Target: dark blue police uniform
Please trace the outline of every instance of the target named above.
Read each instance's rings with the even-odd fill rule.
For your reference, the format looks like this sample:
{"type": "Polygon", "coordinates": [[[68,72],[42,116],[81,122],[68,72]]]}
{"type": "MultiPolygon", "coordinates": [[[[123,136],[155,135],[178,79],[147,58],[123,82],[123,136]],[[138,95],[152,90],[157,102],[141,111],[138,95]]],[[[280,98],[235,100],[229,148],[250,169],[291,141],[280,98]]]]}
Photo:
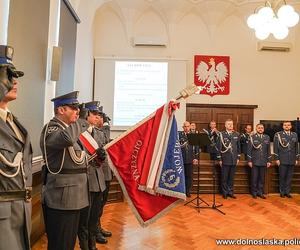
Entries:
{"type": "Polygon", "coordinates": [[[244,154],[244,155],[246,159],[247,153],[248,143],[250,139],[250,134],[246,133],[242,133],[240,139],[241,149],[241,153],[244,154]]]}
{"type": "Polygon", "coordinates": [[[199,153],[199,147],[191,145],[188,143],[188,139],[187,134],[183,131],[179,131],[179,139],[181,147],[184,165],[185,172],[185,176],[186,194],[189,196],[192,185],[193,171],[193,161],[194,159],[198,159],[199,153]]]}
{"type": "Polygon", "coordinates": [[[210,146],[209,144],[207,150],[210,155],[210,159],[213,160],[217,160],[218,150],[217,146],[217,142],[219,138],[219,132],[214,131],[210,130],[208,130],[207,133],[209,138],[211,142],[210,146]]]}
{"type": "Polygon", "coordinates": [[[263,134],[259,134],[257,133],[253,135],[250,135],[248,143],[247,154],[247,158],[248,162],[252,162],[251,177],[251,193],[254,197],[258,196],[263,198],[264,190],[264,186],[266,167],[268,162],[271,162],[270,139],[269,135],[263,134]]]}
{"type": "Polygon", "coordinates": [[[240,156],[240,134],[234,131],[230,132],[226,131],[221,131],[219,137],[217,144],[218,152],[217,158],[222,161],[222,167],[221,172],[222,176],[221,181],[221,187],[224,198],[227,198],[227,196],[233,197],[235,198],[233,189],[235,172],[236,170],[237,161],[240,156]]]}
{"type": "Polygon", "coordinates": [[[274,150],[275,160],[280,160],[279,171],[279,189],[281,196],[290,196],[292,178],[295,164],[298,157],[299,157],[298,142],[298,137],[296,133],[292,132],[279,131],[275,134],[274,139],[274,150]]]}

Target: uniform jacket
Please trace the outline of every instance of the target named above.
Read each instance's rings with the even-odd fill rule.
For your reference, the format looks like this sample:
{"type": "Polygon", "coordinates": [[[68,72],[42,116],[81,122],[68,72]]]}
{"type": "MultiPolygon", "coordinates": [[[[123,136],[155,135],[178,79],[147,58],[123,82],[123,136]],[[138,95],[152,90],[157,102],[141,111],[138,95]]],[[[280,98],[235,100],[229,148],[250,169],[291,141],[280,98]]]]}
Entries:
{"type": "Polygon", "coordinates": [[[280,164],[289,165],[295,165],[295,161],[299,158],[298,139],[298,137],[296,133],[292,132],[291,131],[289,136],[285,131],[280,131],[275,134],[274,139],[274,152],[275,160],[280,160],[280,164]]]}
{"type": "Polygon", "coordinates": [[[218,152],[217,158],[221,160],[222,160],[222,164],[227,165],[236,165],[238,159],[239,159],[241,151],[240,142],[240,137],[239,133],[234,131],[229,134],[227,131],[223,131],[221,132],[220,132],[217,144],[218,152]]]}
{"type": "MultiPolygon", "coordinates": [[[[48,165],[51,171],[56,172],[59,170],[62,162],[64,149],[65,151],[65,155],[62,167],[62,169],[87,169],[87,164],[85,160],[81,165],[74,163],[67,148],[71,146],[73,147],[77,156],[81,155],[83,148],[78,141],[79,135],[87,129],[89,125],[88,125],[87,121],[80,119],[68,127],[55,117],[43,129],[40,140],[41,151],[42,151],[44,158],[47,157],[48,165]],[[46,154],[45,156],[44,145],[44,134],[45,136],[46,154]]],[[[54,209],[69,210],[74,210],[83,208],[89,205],[88,192],[87,173],[57,174],[52,174],[48,172],[47,176],[47,180],[42,193],[43,200],[47,205],[49,207],[54,209]]]]}
{"type": "Polygon", "coordinates": [[[217,154],[218,152],[217,146],[217,142],[219,137],[219,132],[215,132],[215,131],[213,132],[212,130],[208,130],[207,134],[210,139],[211,143],[208,147],[207,149],[208,153],[213,154],[217,154]]]}
{"type": "MultiPolygon", "coordinates": [[[[24,175],[25,183],[26,187],[32,187],[32,148],[29,136],[27,131],[15,117],[13,117],[14,122],[20,130],[24,136],[24,143],[19,140],[16,136],[12,129],[0,118],[0,152],[9,162],[13,162],[15,157],[18,152],[23,152],[23,161],[25,176],[24,175]]],[[[10,178],[4,177],[0,172],[0,192],[4,192],[14,190],[24,190],[25,188],[21,170],[16,177],[10,178]]],[[[5,228],[2,228],[2,222],[6,219],[12,219],[12,225],[14,225],[15,218],[21,218],[21,216],[14,214],[11,209],[12,202],[8,201],[9,202],[0,202],[0,231],[5,233],[5,228]]],[[[31,202],[24,202],[26,224],[28,235],[27,237],[30,238],[31,224],[31,202]]],[[[0,169],[6,173],[11,174],[16,171],[10,171],[0,159],[0,169]]],[[[24,249],[29,249],[30,246],[24,246],[24,249]]],[[[16,211],[23,214],[24,214],[24,211],[16,211]]],[[[1,240],[0,243],[0,249],[2,249],[1,246],[1,240]]]]}
{"type": "MultiPolygon", "coordinates": [[[[106,158],[102,165],[103,173],[104,171],[105,181],[111,181],[113,177],[112,172],[110,168],[108,163],[108,159],[106,158]]],[[[110,126],[108,125],[105,125],[99,129],[104,132],[105,136],[105,140],[106,140],[105,144],[109,143],[110,141],[110,126]]]]}
{"type": "Polygon", "coordinates": [[[180,142],[183,159],[184,164],[192,164],[192,163],[194,159],[198,159],[199,151],[199,147],[197,146],[192,145],[188,144],[188,139],[187,134],[183,131],[179,131],[179,142],[180,142]]]}
{"type": "MultiPolygon", "coordinates": [[[[95,160],[94,160],[90,163],[89,164],[88,169],[88,173],[89,191],[92,192],[102,192],[106,189],[105,180],[102,164],[95,160]]],[[[93,128],[92,132],[92,136],[95,140],[97,143],[99,147],[103,147],[105,144],[105,136],[103,132],[97,128],[93,128]]]]}
{"type": "Polygon", "coordinates": [[[242,133],[240,137],[241,151],[241,153],[245,154],[246,155],[247,155],[248,141],[249,143],[250,135],[247,133],[242,133]]]}
{"type": "Polygon", "coordinates": [[[248,161],[253,163],[253,165],[258,166],[266,166],[268,162],[271,162],[270,138],[268,135],[264,134],[260,135],[257,133],[255,134],[250,136],[249,139],[247,150],[247,159],[248,161]]]}

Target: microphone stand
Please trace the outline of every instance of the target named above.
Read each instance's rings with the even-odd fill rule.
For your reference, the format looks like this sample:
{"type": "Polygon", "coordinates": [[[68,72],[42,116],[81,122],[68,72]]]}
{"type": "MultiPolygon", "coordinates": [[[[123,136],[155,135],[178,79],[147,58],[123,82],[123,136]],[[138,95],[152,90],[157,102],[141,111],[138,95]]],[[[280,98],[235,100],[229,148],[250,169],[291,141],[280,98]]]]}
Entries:
{"type": "MultiPolygon", "coordinates": [[[[185,203],[184,206],[189,205],[187,204],[192,203],[196,206],[194,207],[198,210],[198,214],[200,212],[200,208],[208,208],[208,207],[204,207],[200,206],[201,203],[205,203],[208,206],[210,205],[200,197],[200,161],[200,157],[199,157],[197,165],[197,196],[193,199],[185,203]],[[196,203],[193,202],[196,200],[196,203]]],[[[199,154],[200,156],[200,153],[199,154]]]]}
{"type": "MultiPolygon", "coordinates": [[[[211,206],[207,207],[202,207],[205,208],[209,208],[214,209],[221,213],[221,214],[225,215],[225,213],[221,210],[218,208],[224,205],[222,204],[216,204],[216,166],[217,164],[215,159],[213,159],[213,163],[212,167],[213,173],[212,175],[213,179],[213,202],[211,206]]],[[[212,144],[214,144],[215,149],[218,150],[216,147],[215,143],[211,137],[209,136],[209,132],[205,129],[202,130],[206,133],[207,133],[208,137],[212,144]]]]}

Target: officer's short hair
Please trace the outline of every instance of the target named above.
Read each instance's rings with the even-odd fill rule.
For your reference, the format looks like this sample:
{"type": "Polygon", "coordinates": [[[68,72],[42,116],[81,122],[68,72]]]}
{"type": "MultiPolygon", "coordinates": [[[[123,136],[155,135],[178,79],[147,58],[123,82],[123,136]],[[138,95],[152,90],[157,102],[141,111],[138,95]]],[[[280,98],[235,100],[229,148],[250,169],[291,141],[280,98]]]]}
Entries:
{"type": "Polygon", "coordinates": [[[283,121],[282,125],[285,123],[290,123],[292,126],[292,122],[287,120],[285,121],[283,121]]]}
{"type": "Polygon", "coordinates": [[[246,126],[251,126],[252,128],[252,124],[247,124],[243,127],[246,128],[248,127],[246,126]]]}
{"type": "Polygon", "coordinates": [[[233,119],[227,119],[226,118],[225,123],[228,122],[233,122],[233,119]]]}
{"type": "Polygon", "coordinates": [[[256,124],[256,127],[260,126],[260,125],[264,127],[264,124],[260,123],[256,124]]]}

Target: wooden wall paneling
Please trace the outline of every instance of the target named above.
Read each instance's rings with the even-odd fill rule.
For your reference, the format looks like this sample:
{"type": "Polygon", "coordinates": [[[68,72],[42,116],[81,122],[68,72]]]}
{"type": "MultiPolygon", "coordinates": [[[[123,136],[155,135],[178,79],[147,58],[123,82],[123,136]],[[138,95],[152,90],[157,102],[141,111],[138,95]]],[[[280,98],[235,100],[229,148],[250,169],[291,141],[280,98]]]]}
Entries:
{"type": "Polygon", "coordinates": [[[237,117],[237,110],[233,108],[214,108],[213,111],[213,119],[216,121],[218,130],[221,131],[225,129],[224,125],[226,120],[228,119],[232,119],[234,123],[234,129],[236,129],[237,117]]]}
{"type": "Polygon", "coordinates": [[[187,120],[191,121],[196,123],[198,131],[208,127],[208,123],[212,120],[216,120],[218,130],[224,130],[224,124],[227,119],[232,119],[234,123],[234,129],[239,132],[243,132],[243,129],[246,124],[253,124],[254,114],[254,109],[258,107],[257,105],[239,105],[229,104],[231,105],[225,104],[196,104],[188,103],[187,105],[186,114],[187,120]]]}
{"type": "Polygon", "coordinates": [[[31,215],[32,223],[31,240],[31,244],[33,244],[44,234],[45,230],[41,202],[41,194],[42,184],[41,173],[40,171],[33,174],[32,201],[32,217],[31,215]]]}
{"type": "MultiPolygon", "coordinates": [[[[202,130],[203,128],[207,129],[208,127],[209,122],[213,119],[212,116],[212,109],[210,108],[192,108],[194,107],[190,108],[187,111],[186,117],[187,121],[194,122],[196,123],[197,130],[202,130]]],[[[180,129],[182,129],[181,127],[180,129]]]]}
{"type": "Polygon", "coordinates": [[[119,183],[115,177],[114,175],[112,182],[111,180],[110,186],[108,198],[108,203],[115,202],[119,202],[123,201],[123,195],[122,190],[119,183]]]}
{"type": "Polygon", "coordinates": [[[244,132],[244,129],[246,125],[251,124],[253,127],[254,113],[253,109],[237,109],[237,131],[244,132]]]}

